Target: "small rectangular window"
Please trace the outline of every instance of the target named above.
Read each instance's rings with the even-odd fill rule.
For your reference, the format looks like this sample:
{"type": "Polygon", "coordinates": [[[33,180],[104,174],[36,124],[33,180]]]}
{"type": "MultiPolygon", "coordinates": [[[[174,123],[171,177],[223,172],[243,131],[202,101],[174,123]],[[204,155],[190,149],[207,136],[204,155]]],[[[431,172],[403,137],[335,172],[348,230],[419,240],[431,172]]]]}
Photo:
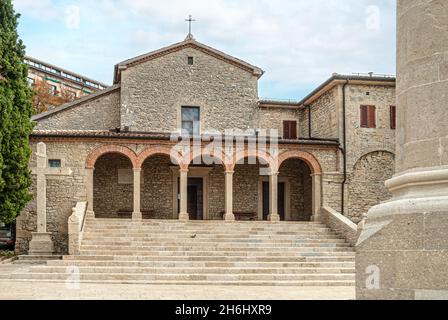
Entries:
{"type": "Polygon", "coordinates": [[[292,140],[298,139],[297,138],[297,121],[283,121],[283,139],[292,140]]]}
{"type": "Polygon", "coordinates": [[[191,136],[198,136],[200,133],[200,111],[199,107],[182,107],[181,115],[182,119],[182,134],[187,134],[191,136]]]}
{"type": "Polygon", "coordinates": [[[364,128],[376,128],[376,107],[374,106],[364,105],[360,107],[360,117],[361,127],[364,128]]]}
{"type": "Polygon", "coordinates": [[[188,57],[188,65],[193,65],[194,63],[194,58],[192,57],[188,57]]]}
{"type": "Polygon", "coordinates": [[[396,129],[396,106],[390,106],[390,125],[391,129],[396,129]]]}
{"type": "Polygon", "coordinates": [[[61,168],[61,160],[59,159],[50,159],[49,161],[48,159],[48,164],[50,168],[61,168]]]}

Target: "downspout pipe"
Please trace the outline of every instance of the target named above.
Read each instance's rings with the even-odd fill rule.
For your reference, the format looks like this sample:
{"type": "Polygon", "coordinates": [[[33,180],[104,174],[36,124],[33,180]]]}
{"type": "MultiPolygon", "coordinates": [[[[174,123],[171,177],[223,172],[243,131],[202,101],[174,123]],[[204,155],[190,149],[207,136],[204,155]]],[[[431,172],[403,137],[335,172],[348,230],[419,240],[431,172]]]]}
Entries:
{"type": "Polygon", "coordinates": [[[312,118],[311,120],[312,115],[311,111],[311,107],[310,105],[306,105],[306,106],[308,110],[308,133],[309,139],[312,139],[312,118]]]}
{"type": "Polygon", "coordinates": [[[345,216],[345,188],[347,180],[347,148],[346,125],[346,87],[349,83],[349,79],[347,79],[344,84],[342,90],[342,109],[343,114],[342,118],[343,122],[343,151],[342,149],[343,155],[343,178],[341,194],[341,214],[345,216]]]}

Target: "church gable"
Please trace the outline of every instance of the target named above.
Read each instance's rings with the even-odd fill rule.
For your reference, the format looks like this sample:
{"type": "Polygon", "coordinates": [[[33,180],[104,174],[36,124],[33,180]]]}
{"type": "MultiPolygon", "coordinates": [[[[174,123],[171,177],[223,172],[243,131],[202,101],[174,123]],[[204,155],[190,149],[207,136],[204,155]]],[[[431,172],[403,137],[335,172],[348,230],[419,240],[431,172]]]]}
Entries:
{"type": "Polygon", "coordinates": [[[242,69],[260,78],[264,72],[263,70],[244,61],[224,53],[211,47],[205,45],[188,37],[185,41],[139,56],[122,62],[115,66],[114,83],[119,83],[121,80],[121,71],[140,64],[183,50],[187,48],[191,48],[202,52],[206,54],[242,69]]]}
{"type": "Polygon", "coordinates": [[[252,127],[252,116],[256,109],[258,98],[258,82],[259,74],[255,72],[259,68],[249,70],[241,64],[230,63],[221,56],[212,55],[195,45],[179,46],[168,52],[164,50],[162,54],[156,58],[147,58],[141,57],[127,62],[128,67],[120,71],[121,99],[121,125],[122,129],[133,131],[158,132],[168,133],[179,132],[182,121],[181,111],[183,107],[196,107],[200,109],[200,131],[205,134],[213,129],[223,131],[230,128],[245,129],[252,127]]]}

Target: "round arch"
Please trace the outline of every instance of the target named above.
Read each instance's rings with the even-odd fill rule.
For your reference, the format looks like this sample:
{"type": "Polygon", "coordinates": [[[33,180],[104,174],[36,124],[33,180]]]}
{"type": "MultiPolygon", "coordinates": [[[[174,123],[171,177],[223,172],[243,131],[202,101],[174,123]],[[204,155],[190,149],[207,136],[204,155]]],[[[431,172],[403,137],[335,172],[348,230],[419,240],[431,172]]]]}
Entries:
{"type": "Polygon", "coordinates": [[[117,145],[104,145],[97,148],[91,152],[87,158],[86,163],[86,169],[95,169],[95,164],[100,157],[106,154],[115,153],[121,154],[128,158],[131,162],[135,169],[137,162],[137,157],[134,151],[125,146],[117,145]]]}
{"type": "Polygon", "coordinates": [[[225,154],[224,152],[220,151],[215,151],[211,150],[209,151],[203,151],[199,154],[194,154],[194,152],[191,152],[189,158],[186,162],[188,162],[188,166],[190,166],[194,161],[196,159],[199,157],[203,158],[205,156],[210,157],[210,158],[219,160],[220,162],[214,164],[218,165],[222,165],[227,170],[229,170],[229,166],[231,166],[231,162],[225,154]]]}
{"type": "Polygon", "coordinates": [[[228,168],[230,171],[234,170],[239,161],[249,157],[253,157],[263,161],[268,165],[272,172],[273,171],[277,169],[275,165],[274,159],[268,154],[265,152],[254,150],[245,150],[239,152],[235,155],[234,162],[228,164],[228,168]]]}
{"type": "Polygon", "coordinates": [[[393,177],[395,165],[395,154],[389,151],[380,149],[366,153],[359,157],[349,172],[347,182],[348,186],[347,199],[348,203],[346,207],[346,214],[353,222],[357,223],[361,221],[370,208],[393,197],[389,190],[384,183],[393,177]]]}
{"type": "Polygon", "coordinates": [[[174,151],[172,151],[172,148],[164,147],[148,147],[139,154],[137,158],[136,164],[136,168],[141,168],[146,159],[156,155],[166,155],[170,157],[171,161],[182,168],[185,168],[185,162],[181,155],[178,153],[174,151]]]}
{"type": "Polygon", "coordinates": [[[277,171],[279,170],[282,164],[286,161],[290,159],[298,159],[304,161],[308,165],[312,172],[312,174],[322,174],[322,169],[320,164],[316,158],[311,154],[307,152],[303,151],[297,151],[299,150],[295,151],[288,151],[284,152],[279,156],[278,163],[277,171]]]}
{"type": "Polygon", "coordinates": [[[354,162],[353,166],[353,170],[357,168],[361,162],[370,156],[382,153],[388,154],[389,155],[395,160],[396,155],[395,154],[395,153],[389,150],[383,149],[377,149],[379,150],[374,150],[363,154],[354,162]]]}

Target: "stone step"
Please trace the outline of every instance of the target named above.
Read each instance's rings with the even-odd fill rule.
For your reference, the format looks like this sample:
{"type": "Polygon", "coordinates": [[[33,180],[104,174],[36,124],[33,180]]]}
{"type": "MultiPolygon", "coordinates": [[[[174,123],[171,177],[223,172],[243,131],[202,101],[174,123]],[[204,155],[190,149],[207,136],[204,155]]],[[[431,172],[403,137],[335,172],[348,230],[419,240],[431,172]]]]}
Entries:
{"type": "Polygon", "coordinates": [[[338,255],[326,256],[291,256],[287,257],[277,256],[273,257],[251,256],[177,256],[155,256],[133,255],[110,255],[110,251],[108,254],[98,255],[88,255],[64,256],[62,260],[69,261],[79,260],[88,261],[136,261],[151,262],[155,261],[172,262],[186,261],[199,262],[355,262],[355,254],[342,256],[338,255]]]}
{"type": "Polygon", "coordinates": [[[168,243],[157,241],[135,241],[111,242],[90,240],[88,241],[83,241],[83,248],[91,247],[95,246],[103,248],[108,246],[112,249],[119,247],[121,248],[128,247],[149,247],[153,248],[158,247],[171,248],[169,247],[184,248],[194,247],[209,248],[245,248],[249,249],[262,247],[277,250],[284,248],[288,248],[292,249],[299,248],[325,248],[329,247],[352,248],[349,243],[341,242],[306,242],[304,241],[285,243],[249,241],[245,242],[208,242],[196,241],[174,242],[168,243]]]}
{"type": "MultiPolygon", "coordinates": [[[[202,268],[193,268],[189,267],[183,268],[167,268],[135,267],[107,266],[109,267],[91,266],[77,266],[77,271],[83,274],[86,273],[119,274],[117,273],[128,274],[174,274],[178,275],[185,274],[233,274],[265,274],[269,275],[274,274],[351,274],[355,272],[354,267],[350,268],[281,268],[276,269],[272,268],[214,268],[210,267],[202,268]]],[[[72,272],[74,266],[35,266],[30,269],[31,272],[36,273],[61,273],[66,274],[72,272]]]]}
{"type": "Polygon", "coordinates": [[[138,244],[143,242],[150,243],[161,243],[166,244],[181,245],[187,242],[198,243],[229,243],[252,244],[262,243],[266,244],[270,243],[292,245],[290,244],[321,243],[348,243],[344,240],[346,239],[321,237],[301,237],[303,238],[293,237],[290,239],[277,239],[277,237],[251,238],[246,238],[226,239],[225,242],[221,239],[210,238],[202,239],[197,237],[193,238],[189,237],[179,238],[170,238],[166,236],[163,238],[153,238],[149,236],[147,237],[129,238],[125,238],[110,237],[103,239],[94,238],[90,237],[90,238],[83,237],[83,243],[90,241],[99,244],[105,243],[110,244],[131,244],[129,245],[138,244]]]}
{"type": "Polygon", "coordinates": [[[191,238],[182,240],[164,239],[163,240],[157,239],[138,240],[124,239],[107,240],[101,239],[87,239],[83,238],[83,244],[88,245],[111,245],[115,246],[128,245],[136,246],[143,245],[196,245],[211,246],[224,244],[237,245],[246,245],[250,247],[254,245],[281,246],[291,246],[295,245],[304,246],[316,246],[328,244],[336,244],[339,246],[351,246],[343,239],[302,239],[288,240],[266,239],[259,240],[257,239],[246,239],[228,240],[224,242],[217,239],[209,239],[205,241],[201,239],[191,239],[191,238]]]}
{"type": "Polygon", "coordinates": [[[333,232],[328,229],[314,229],[308,228],[292,230],[286,230],[282,229],[276,230],[247,230],[225,229],[218,229],[214,230],[210,229],[199,229],[201,228],[189,229],[184,228],[175,230],[160,228],[152,230],[141,228],[132,229],[130,228],[122,228],[118,229],[108,228],[101,229],[97,228],[86,228],[83,233],[90,233],[90,232],[107,234],[110,233],[131,234],[133,233],[160,234],[166,233],[179,234],[193,233],[208,234],[219,234],[226,235],[224,234],[239,235],[254,235],[258,234],[263,235],[263,234],[276,235],[286,235],[309,234],[328,234],[333,232]]]}
{"type": "MultiPolygon", "coordinates": [[[[327,281],[355,281],[355,274],[194,274],[150,274],[128,273],[79,273],[79,280],[92,280],[97,281],[112,280],[131,281],[135,280],[152,281],[210,281],[214,282],[237,281],[302,281],[306,280],[327,281]]],[[[36,279],[73,280],[75,275],[71,273],[37,273],[30,272],[26,273],[11,273],[11,279],[36,279]]]]}
{"type": "Polygon", "coordinates": [[[87,239],[92,238],[100,239],[103,238],[119,238],[123,239],[136,238],[155,238],[153,239],[170,237],[172,239],[181,239],[194,237],[200,239],[211,239],[209,238],[218,239],[259,239],[285,239],[306,238],[310,237],[341,238],[329,233],[324,233],[320,234],[315,232],[305,232],[294,234],[274,234],[270,233],[264,234],[258,234],[224,233],[220,234],[216,233],[202,233],[198,232],[176,233],[170,233],[166,232],[154,233],[136,232],[124,233],[106,232],[108,233],[94,232],[84,232],[82,237],[87,239]]]}
{"type": "MultiPolygon", "coordinates": [[[[154,285],[164,285],[168,286],[172,285],[181,286],[193,285],[202,286],[252,286],[272,286],[303,287],[353,287],[355,284],[355,280],[337,280],[327,281],[315,280],[287,281],[210,281],[204,280],[206,281],[196,280],[180,281],[176,280],[172,281],[152,281],[130,280],[122,281],[124,280],[90,280],[80,279],[80,283],[90,283],[97,284],[95,283],[108,284],[121,284],[154,285]]],[[[67,284],[66,279],[31,279],[24,275],[23,278],[16,277],[15,281],[20,282],[46,282],[63,283],[67,284]]]]}
{"type": "MultiPolygon", "coordinates": [[[[211,257],[220,256],[237,256],[248,257],[252,256],[265,257],[302,257],[329,256],[333,255],[342,256],[346,255],[351,256],[355,255],[353,251],[324,251],[310,252],[307,250],[303,252],[284,252],[280,251],[276,252],[268,251],[201,251],[197,250],[193,251],[149,251],[141,250],[139,248],[128,250],[114,250],[113,254],[117,256],[119,255],[142,256],[207,256],[211,257]]],[[[109,250],[80,250],[80,255],[106,255],[112,252],[109,250]]]]}
{"type": "Polygon", "coordinates": [[[210,262],[188,261],[179,261],[175,262],[167,261],[120,261],[98,260],[61,260],[57,261],[48,261],[47,266],[62,266],[66,267],[71,266],[87,267],[91,266],[106,267],[125,267],[148,268],[355,268],[355,262],[210,262]]]}
{"type": "Polygon", "coordinates": [[[59,255],[20,255],[17,260],[14,260],[13,263],[17,265],[39,265],[46,264],[47,261],[54,260],[61,260],[63,256],[59,255]]]}
{"type": "Polygon", "coordinates": [[[231,242],[242,241],[240,242],[255,241],[287,241],[323,240],[321,241],[330,240],[341,240],[340,237],[329,235],[308,235],[286,236],[272,236],[274,235],[266,236],[226,236],[228,237],[221,236],[219,237],[211,235],[206,236],[202,235],[197,235],[193,238],[194,234],[190,234],[182,236],[174,236],[170,237],[166,234],[162,235],[149,235],[145,234],[136,236],[127,235],[127,236],[92,234],[83,234],[82,241],[105,241],[109,242],[126,240],[127,241],[165,241],[163,240],[179,242],[188,241],[194,239],[195,241],[218,242],[222,242],[226,241],[231,242]]]}
{"type": "Polygon", "coordinates": [[[263,245],[247,246],[224,244],[220,245],[210,246],[190,245],[174,246],[156,246],[158,245],[150,246],[143,245],[141,246],[132,246],[94,245],[82,245],[80,249],[82,251],[93,251],[97,250],[102,251],[109,250],[113,252],[129,251],[142,252],[183,252],[181,251],[190,252],[215,252],[219,251],[242,252],[293,252],[299,253],[308,252],[353,252],[353,248],[349,246],[337,246],[336,244],[324,245],[310,246],[272,247],[263,245]]]}
{"type": "Polygon", "coordinates": [[[172,219],[171,220],[145,219],[141,221],[134,221],[131,219],[100,218],[95,218],[87,217],[85,221],[90,225],[127,225],[131,224],[147,226],[148,225],[175,225],[173,226],[180,225],[214,226],[212,225],[220,226],[224,225],[243,226],[251,227],[270,226],[277,226],[281,225],[290,226],[296,226],[300,225],[309,226],[327,226],[323,223],[310,221],[284,221],[278,222],[262,221],[258,220],[254,221],[235,221],[231,222],[220,220],[197,220],[183,221],[172,219]]]}

